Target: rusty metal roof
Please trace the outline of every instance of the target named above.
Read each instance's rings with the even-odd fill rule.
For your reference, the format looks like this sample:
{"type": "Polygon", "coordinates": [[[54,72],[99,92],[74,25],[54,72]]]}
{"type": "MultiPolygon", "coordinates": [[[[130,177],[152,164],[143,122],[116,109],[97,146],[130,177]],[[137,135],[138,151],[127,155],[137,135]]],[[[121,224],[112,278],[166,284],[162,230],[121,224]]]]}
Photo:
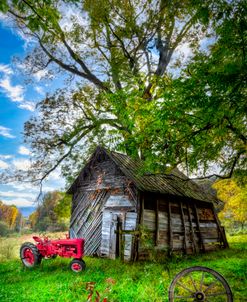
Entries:
{"type": "MultiPolygon", "coordinates": [[[[207,192],[200,186],[193,181],[186,177],[182,172],[177,169],[172,170],[172,172],[168,174],[149,174],[143,173],[144,166],[142,161],[137,159],[133,159],[127,155],[107,150],[101,147],[98,147],[90,159],[87,165],[83,169],[80,174],[85,169],[91,160],[97,156],[98,152],[105,152],[115,163],[121,170],[136,186],[139,190],[149,192],[156,192],[175,196],[179,196],[202,201],[211,202],[217,207],[215,208],[220,208],[223,206],[223,202],[214,195],[207,192]]],[[[74,190],[79,179],[80,175],[79,175],[68,191],[68,193],[72,193],[74,190]]]]}

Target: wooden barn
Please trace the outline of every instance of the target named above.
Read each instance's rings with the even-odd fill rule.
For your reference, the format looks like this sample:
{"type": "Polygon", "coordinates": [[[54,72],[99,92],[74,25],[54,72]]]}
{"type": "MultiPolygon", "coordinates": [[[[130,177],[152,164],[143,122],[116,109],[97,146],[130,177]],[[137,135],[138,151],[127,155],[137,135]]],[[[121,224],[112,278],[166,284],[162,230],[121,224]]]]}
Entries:
{"type": "Polygon", "coordinates": [[[73,194],[72,209],[70,227],[70,236],[74,238],[81,237],[85,238],[85,254],[107,257],[114,259],[119,256],[125,260],[138,260],[148,256],[152,252],[175,252],[192,253],[203,252],[222,247],[228,247],[223,227],[220,223],[215,210],[223,204],[216,197],[204,192],[199,185],[188,179],[181,171],[175,170],[170,174],[160,174],[156,175],[143,173],[143,166],[141,160],[134,160],[126,155],[109,151],[101,147],[98,147],[67,192],[73,194]]]}

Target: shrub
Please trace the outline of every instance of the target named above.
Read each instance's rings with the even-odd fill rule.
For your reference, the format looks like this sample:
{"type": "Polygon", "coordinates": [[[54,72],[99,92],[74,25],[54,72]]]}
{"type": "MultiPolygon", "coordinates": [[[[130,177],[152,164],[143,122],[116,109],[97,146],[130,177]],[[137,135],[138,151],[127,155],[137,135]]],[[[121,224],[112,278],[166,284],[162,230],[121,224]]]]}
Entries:
{"type": "Polygon", "coordinates": [[[0,237],[4,237],[8,235],[9,233],[9,229],[6,223],[2,221],[0,221],[0,237]]]}
{"type": "Polygon", "coordinates": [[[1,261],[5,260],[9,260],[15,258],[16,254],[16,249],[17,243],[15,239],[11,239],[8,238],[4,239],[0,239],[0,259],[1,261]]]}
{"type": "Polygon", "coordinates": [[[67,227],[66,223],[60,222],[62,223],[56,223],[52,224],[47,227],[47,231],[52,232],[60,232],[67,231],[68,229],[68,225],[67,227]]]}

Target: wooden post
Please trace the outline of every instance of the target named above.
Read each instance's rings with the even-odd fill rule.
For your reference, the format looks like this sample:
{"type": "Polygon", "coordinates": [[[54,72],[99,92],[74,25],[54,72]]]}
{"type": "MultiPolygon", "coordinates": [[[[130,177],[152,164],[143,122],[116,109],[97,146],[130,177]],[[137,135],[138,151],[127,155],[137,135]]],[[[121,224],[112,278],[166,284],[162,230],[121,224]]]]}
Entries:
{"type": "Polygon", "coordinates": [[[135,256],[135,236],[136,235],[132,234],[131,239],[131,250],[130,261],[132,261],[133,263],[135,256]]]}
{"type": "Polygon", "coordinates": [[[225,236],[224,235],[222,228],[220,224],[220,222],[218,216],[216,212],[213,203],[212,205],[212,209],[214,216],[217,226],[220,236],[220,240],[223,244],[224,248],[228,248],[229,246],[225,236]]]}
{"type": "Polygon", "coordinates": [[[188,203],[186,202],[187,209],[188,213],[189,222],[190,224],[192,241],[194,249],[195,252],[198,253],[198,248],[195,240],[195,236],[193,226],[191,217],[190,210],[188,203]]]}
{"type": "Polygon", "coordinates": [[[170,254],[173,250],[173,239],[172,224],[171,209],[171,204],[169,200],[168,203],[168,217],[169,233],[169,246],[170,254]]]}
{"type": "MultiPolygon", "coordinates": [[[[141,218],[143,210],[142,207],[142,195],[140,191],[138,189],[137,194],[137,212],[136,227],[136,231],[139,231],[139,226],[141,223],[141,218]]],[[[135,235],[134,238],[134,248],[133,261],[137,261],[138,260],[139,248],[139,242],[140,238],[139,235],[135,235]]]]}
{"type": "Polygon", "coordinates": [[[117,216],[116,214],[112,214],[112,216],[110,228],[110,242],[109,257],[112,259],[116,259],[116,239],[117,223],[117,216]]]}
{"type": "Polygon", "coordinates": [[[229,245],[226,238],[226,236],[225,229],[222,225],[221,228],[223,235],[223,239],[225,244],[225,248],[229,248],[229,245]]]}
{"type": "Polygon", "coordinates": [[[144,217],[143,219],[144,211],[144,196],[145,195],[141,194],[141,198],[140,203],[141,201],[141,205],[140,209],[141,207],[140,211],[141,209],[140,218],[140,224],[143,225],[143,221],[144,217]]]}
{"type": "Polygon", "coordinates": [[[202,235],[200,227],[200,223],[197,209],[195,202],[194,205],[194,209],[196,221],[197,227],[199,234],[199,238],[202,251],[205,252],[205,246],[204,244],[202,235]]]}
{"type": "Polygon", "coordinates": [[[123,241],[122,238],[123,234],[122,236],[122,222],[119,218],[118,230],[118,234],[119,252],[120,260],[123,260],[124,251],[124,247],[122,241],[123,241]]]}
{"type": "Polygon", "coordinates": [[[141,205],[142,202],[141,198],[142,196],[140,191],[138,189],[137,194],[137,204],[136,208],[137,216],[137,226],[139,225],[141,221],[140,222],[141,216],[141,210],[142,212],[141,205]]]}
{"type": "Polygon", "coordinates": [[[159,201],[157,198],[156,203],[155,219],[155,243],[156,247],[158,245],[159,237],[159,201]]]}
{"type": "Polygon", "coordinates": [[[186,228],[184,215],[183,206],[183,204],[181,200],[179,203],[180,204],[180,208],[182,220],[182,223],[184,231],[184,246],[185,254],[187,254],[187,241],[186,228]]]}

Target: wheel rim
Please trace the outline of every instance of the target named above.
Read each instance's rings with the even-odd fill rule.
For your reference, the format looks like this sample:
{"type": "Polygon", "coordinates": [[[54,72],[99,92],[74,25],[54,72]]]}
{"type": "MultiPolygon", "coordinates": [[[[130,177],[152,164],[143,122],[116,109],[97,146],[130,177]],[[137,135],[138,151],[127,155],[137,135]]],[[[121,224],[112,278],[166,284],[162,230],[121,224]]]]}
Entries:
{"type": "Polygon", "coordinates": [[[208,268],[202,267],[194,267],[184,270],[177,275],[172,282],[169,289],[169,301],[190,301],[197,302],[201,301],[210,302],[214,302],[233,301],[232,296],[231,290],[229,286],[224,277],[215,271],[208,268]]]}
{"type": "Polygon", "coordinates": [[[25,248],[23,252],[23,261],[25,265],[29,266],[33,266],[35,261],[34,255],[33,252],[30,248],[25,248]]]}
{"type": "Polygon", "coordinates": [[[78,263],[73,263],[71,266],[72,270],[76,272],[78,272],[82,270],[82,266],[78,263]]]}

